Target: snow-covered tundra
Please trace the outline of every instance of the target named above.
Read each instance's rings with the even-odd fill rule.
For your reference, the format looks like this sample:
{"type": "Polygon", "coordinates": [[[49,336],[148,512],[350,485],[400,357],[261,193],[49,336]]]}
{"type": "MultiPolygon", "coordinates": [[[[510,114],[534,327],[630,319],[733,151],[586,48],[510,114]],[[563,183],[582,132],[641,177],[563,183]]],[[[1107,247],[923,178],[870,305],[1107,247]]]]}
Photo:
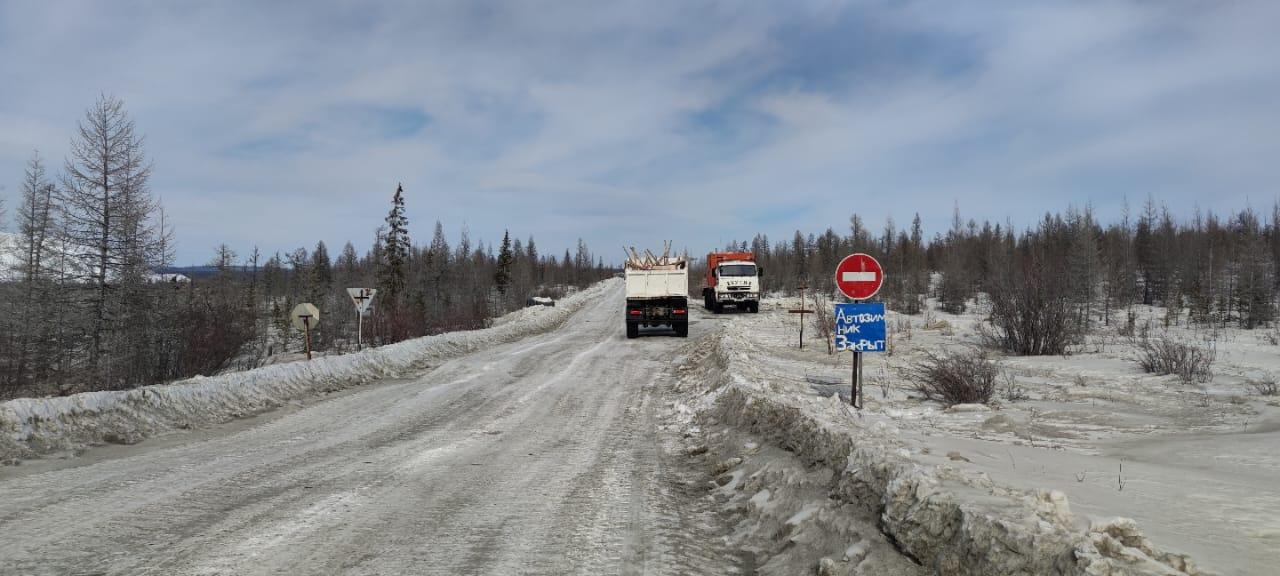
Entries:
{"type": "MultiPolygon", "coordinates": [[[[1157,465],[1177,469],[1182,478],[1231,480],[1208,469],[1178,468],[1177,460],[1126,456],[1122,489],[1110,494],[1108,439],[1127,438],[1124,431],[1072,439],[1046,432],[1061,418],[1048,409],[1125,400],[1074,397],[1100,385],[1059,384],[1047,366],[1025,366],[1020,381],[1035,399],[1008,404],[999,411],[941,411],[907,396],[900,381],[888,378],[884,397],[875,387],[862,414],[830,396],[847,367],[819,350],[791,351],[788,316],[774,309],[761,315],[711,316],[694,307],[689,339],[626,337],[618,321],[625,308],[622,284],[614,279],[548,307],[526,309],[485,330],[430,337],[358,353],[134,390],[0,403],[1,450],[18,464],[0,470],[0,574],[128,573],[199,574],[331,573],[514,574],[1198,574],[1184,551],[1227,573],[1266,573],[1254,558],[1268,558],[1266,520],[1255,520],[1231,559],[1204,553],[1144,513],[1151,498],[1173,498],[1149,476],[1157,465]],[[1055,477],[1057,457],[1100,459],[1065,478],[1055,477]]],[[[935,328],[900,337],[891,362],[909,362],[913,343],[950,339],[935,328]]],[[[1155,514],[1216,513],[1190,489],[1155,514]]],[[[1219,423],[1206,415],[1213,434],[1229,434],[1233,411],[1219,423]]],[[[1229,533],[1205,522],[1207,536],[1225,541],[1229,533]]],[[[1265,436],[1269,427],[1250,422],[1240,430],[1265,436]]],[[[1253,466],[1256,461],[1227,457],[1232,466],[1253,466]]],[[[1143,418],[1158,426],[1163,413],[1156,410],[1143,418]]]]}
{"type": "MultiPolygon", "coordinates": [[[[1134,340],[1101,326],[1068,357],[993,357],[1004,373],[991,406],[947,406],[921,398],[909,373],[931,351],[978,348],[981,313],[908,317],[890,314],[891,354],[866,355],[866,410],[856,411],[846,405],[851,380],[849,354],[829,355],[820,334],[798,349],[795,301],[775,299],[760,316],[732,316],[713,353],[724,355],[722,374],[705,412],[733,426],[710,430],[735,440],[719,442],[729,485],[740,487],[731,500],[753,520],[797,514],[820,520],[825,535],[845,528],[874,543],[841,506],[870,504],[865,521],[894,539],[896,546],[944,573],[1031,573],[1274,574],[1280,553],[1280,397],[1265,395],[1269,375],[1280,371],[1280,349],[1265,331],[1218,330],[1215,334],[1183,326],[1164,328],[1155,310],[1136,310],[1138,327],[1157,337],[1214,348],[1213,378],[1205,383],[1147,374],[1138,367],[1134,340]],[[779,476],[779,464],[755,462],[741,443],[784,445],[803,465],[785,481],[756,483],[742,492],[743,475],[779,476]],[[817,495],[762,507],[750,500],[778,501],[778,484],[817,495]],[[818,480],[800,478],[817,470],[830,472],[818,480]]],[[[814,547],[840,565],[851,539],[814,547]]]]}

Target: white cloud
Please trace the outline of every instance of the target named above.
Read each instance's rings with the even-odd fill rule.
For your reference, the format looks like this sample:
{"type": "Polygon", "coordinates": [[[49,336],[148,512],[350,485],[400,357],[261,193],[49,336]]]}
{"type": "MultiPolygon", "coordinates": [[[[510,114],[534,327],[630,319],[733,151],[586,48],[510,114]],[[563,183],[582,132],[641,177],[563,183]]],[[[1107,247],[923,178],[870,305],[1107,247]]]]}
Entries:
{"type": "Polygon", "coordinates": [[[902,224],[917,210],[935,230],[946,222],[955,198],[967,215],[1024,221],[1070,203],[1117,207],[1116,195],[1158,196],[1180,211],[1194,204],[1220,211],[1270,199],[1280,141],[1280,63],[1269,57],[1280,43],[1269,28],[1280,14],[1275,3],[990,3],[981,11],[952,2],[902,4],[815,2],[802,6],[668,3],[413,3],[366,7],[313,3],[306,9],[225,2],[181,7],[80,2],[0,4],[0,66],[7,83],[0,95],[0,182],[14,191],[30,148],[39,148],[56,167],[80,113],[102,90],[124,97],[157,163],[154,184],[178,226],[184,262],[199,262],[222,240],[244,251],[257,242],[268,251],[349,239],[366,246],[397,182],[405,182],[417,235],[426,237],[434,220],[492,241],[507,227],[553,252],[581,235],[608,256],[615,245],[652,243],[669,237],[696,250],[761,231],[780,238],[796,228],[842,227],[855,208],[872,222],[892,212],[902,224]],[[402,134],[394,129],[421,114],[426,122],[402,134]]]}

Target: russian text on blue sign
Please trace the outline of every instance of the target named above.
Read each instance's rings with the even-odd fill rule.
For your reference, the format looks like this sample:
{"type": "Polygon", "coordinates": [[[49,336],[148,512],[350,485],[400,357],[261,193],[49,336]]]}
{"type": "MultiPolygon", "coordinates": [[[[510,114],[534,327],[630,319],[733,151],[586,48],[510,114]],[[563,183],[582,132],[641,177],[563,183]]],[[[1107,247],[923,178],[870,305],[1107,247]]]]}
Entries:
{"type": "Polygon", "coordinates": [[[873,352],[886,352],[885,303],[849,303],[847,304],[835,304],[835,339],[836,349],[840,351],[873,352]]]}

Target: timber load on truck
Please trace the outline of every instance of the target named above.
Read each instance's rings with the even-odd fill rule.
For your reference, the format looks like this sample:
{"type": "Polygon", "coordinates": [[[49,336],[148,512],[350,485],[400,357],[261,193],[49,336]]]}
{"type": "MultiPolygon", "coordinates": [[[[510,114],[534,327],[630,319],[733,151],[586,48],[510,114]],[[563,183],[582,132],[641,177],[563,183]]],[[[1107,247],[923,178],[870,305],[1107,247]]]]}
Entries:
{"type": "Polygon", "coordinates": [[[760,278],[763,274],[764,270],[756,265],[754,253],[748,252],[712,252],[707,255],[703,291],[704,307],[717,313],[722,313],[726,306],[733,306],[739,310],[758,313],[761,290],[760,278]]]}
{"type": "Polygon", "coordinates": [[[637,338],[641,327],[670,326],[678,337],[686,337],[688,333],[688,261],[684,256],[670,256],[671,244],[666,242],[662,256],[656,256],[646,249],[643,255],[631,247],[627,252],[627,259],[624,266],[626,293],[625,323],[627,338],[637,338]]]}

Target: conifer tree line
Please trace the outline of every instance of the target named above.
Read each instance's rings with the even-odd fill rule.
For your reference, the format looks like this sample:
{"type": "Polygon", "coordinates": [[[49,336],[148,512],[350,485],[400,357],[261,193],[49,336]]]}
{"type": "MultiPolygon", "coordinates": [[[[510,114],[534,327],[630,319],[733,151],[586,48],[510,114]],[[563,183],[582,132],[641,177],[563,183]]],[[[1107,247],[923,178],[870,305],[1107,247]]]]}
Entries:
{"type": "Polygon", "coordinates": [[[1199,211],[1181,220],[1149,198],[1137,215],[1125,213],[1113,221],[1102,224],[1089,208],[1047,214],[1021,231],[1011,224],[962,218],[957,205],[949,229],[926,238],[918,213],[906,228],[899,228],[891,217],[879,231],[870,230],[860,215],[853,214],[846,234],[829,228],[820,234],[796,232],[789,240],[777,241],[760,234],[748,241],[731,241],[725,249],[753,252],[766,273],[766,289],[794,294],[800,284],[822,293],[836,295],[833,273],[841,258],[856,251],[874,255],[886,270],[885,283],[877,297],[899,313],[920,314],[929,302],[945,313],[963,313],[978,304],[991,322],[993,342],[1011,352],[1022,354],[1061,354],[1082,333],[1100,326],[1132,331],[1136,304],[1163,308],[1162,323],[1253,329],[1275,323],[1280,261],[1280,203],[1264,216],[1249,208],[1225,215],[1199,211]]]}
{"type": "Polygon", "coordinates": [[[298,303],[311,302],[321,310],[321,322],[312,335],[312,349],[322,352],[355,350],[357,318],[346,287],[375,287],[380,290],[371,314],[365,318],[365,344],[376,345],[444,331],[482,327],[490,318],[522,306],[530,295],[559,296],[573,287],[582,287],[611,274],[582,241],[562,255],[541,253],[532,236],[523,241],[507,233],[499,246],[472,240],[465,227],[452,245],[446,238],[444,226],[437,221],[427,243],[414,243],[405,210],[405,190],[396,188],[385,224],[373,231],[372,248],[360,255],[349,241],[334,257],[324,243],[266,256],[255,247],[241,254],[225,244],[214,248],[206,275],[184,276],[157,274],[174,264],[174,229],[150,187],[151,168],[143,141],[119,98],[102,95],[81,120],[61,169],[53,169],[37,151],[28,160],[15,206],[0,205],[0,228],[11,219],[17,245],[0,247],[17,260],[0,273],[0,399],[128,388],[271,363],[301,350],[303,336],[290,326],[289,311],[298,303]]]}

